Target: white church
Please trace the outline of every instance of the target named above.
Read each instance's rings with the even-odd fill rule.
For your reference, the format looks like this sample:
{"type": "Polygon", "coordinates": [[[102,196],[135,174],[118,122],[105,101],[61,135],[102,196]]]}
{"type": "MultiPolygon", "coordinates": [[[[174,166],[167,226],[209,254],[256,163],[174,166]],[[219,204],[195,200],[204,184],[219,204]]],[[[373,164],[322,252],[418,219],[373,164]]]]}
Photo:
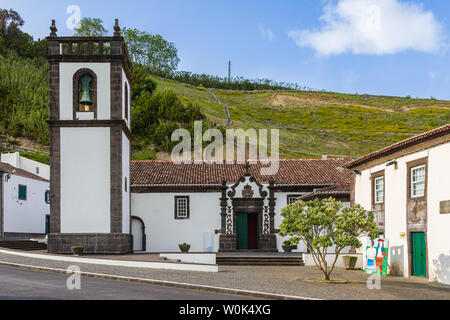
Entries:
{"type": "MultiPolygon", "coordinates": [[[[132,65],[117,20],[112,37],[58,37],[54,20],[48,40],[48,57],[50,72],[50,129],[51,169],[50,190],[51,214],[48,247],[50,253],[71,253],[71,246],[85,246],[86,253],[128,253],[133,251],[164,252],[179,251],[178,244],[189,243],[193,252],[250,250],[263,251],[279,251],[283,240],[277,235],[281,209],[299,197],[324,188],[328,189],[350,183],[350,171],[342,167],[349,159],[299,160],[281,160],[278,171],[269,177],[261,175],[261,164],[210,164],[202,163],[180,164],[162,161],[130,162],[130,101],[132,81],[131,76],[132,65]]],[[[349,198],[348,190],[343,196],[349,198]]],[[[306,251],[300,246],[299,251],[306,251]]]]}

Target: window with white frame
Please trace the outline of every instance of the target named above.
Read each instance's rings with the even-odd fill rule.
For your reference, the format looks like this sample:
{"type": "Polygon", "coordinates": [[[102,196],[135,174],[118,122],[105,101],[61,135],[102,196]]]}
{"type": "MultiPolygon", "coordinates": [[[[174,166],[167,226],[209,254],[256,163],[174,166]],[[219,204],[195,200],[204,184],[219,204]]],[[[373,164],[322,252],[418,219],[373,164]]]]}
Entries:
{"type": "Polygon", "coordinates": [[[288,196],[287,200],[287,204],[289,205],[297,201],[298,197],[299,196],[288,196]]]}
{"type": "Polygon", "coordinates": [[[189,197],[185,196],[176,196],[175,199],[175,218],[178,219],[189,219],[189,197]]]}
{"type": "Polygon", "coordinates": [[[374,181],[375,189],[375,203],[383,203],[384,201],[384,177],[377,177],[379,178],[375,178],[375,183],[374,181]]]}
{"type": "Polygon", "coordinates": [[[293,194],[287,195],[287,205],[289,205],[298,201],[298,198],[306,194],[307,193],[303,193],[301,194],[293,194]]]}
{"type": "Polygon", "coordinates": [[[411,169],[411,197],[421,197],[425,195],[425,178],[426,180],[425,173],[425,165],[423,165],[411,169]]]}

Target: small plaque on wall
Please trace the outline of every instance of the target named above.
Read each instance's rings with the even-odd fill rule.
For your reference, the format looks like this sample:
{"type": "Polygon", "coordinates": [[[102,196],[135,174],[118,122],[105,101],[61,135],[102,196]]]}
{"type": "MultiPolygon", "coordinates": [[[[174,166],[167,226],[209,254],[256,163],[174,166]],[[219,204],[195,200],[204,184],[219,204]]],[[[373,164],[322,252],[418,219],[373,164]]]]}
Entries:
{"type": "Polygon", "coordinates": [[[440,214],[450,214],[450,200],[448,201],[441,201],[440,204],[440,214]]]}

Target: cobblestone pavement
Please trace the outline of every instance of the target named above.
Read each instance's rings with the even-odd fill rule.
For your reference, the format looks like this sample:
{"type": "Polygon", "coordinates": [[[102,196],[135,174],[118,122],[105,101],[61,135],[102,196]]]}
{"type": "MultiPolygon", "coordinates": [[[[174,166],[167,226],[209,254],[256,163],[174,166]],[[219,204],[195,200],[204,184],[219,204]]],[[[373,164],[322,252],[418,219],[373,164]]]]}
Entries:
{"type": "MultiPolygon", "coordinates": [[[[450,286],[428,281],[424,279],[393,277],[382,278],[380,290],[368,290],[366,283],[368,276],[361,271],[349,271],[336,268],[331,277],[348,280],[347,284],[327,284],[305,281],[309,278],[321,277],[320,271],[314,267],[250,266],[221,266],[218,273],[180,271],[95,265],[84,263],[78,265],[82,271],[123,276],[214,286],[239,289],[323,299],[361,300],[386,299],[408,299],[425,300],[429,299],[450,300],[450,286]]],[[[0,261],[6,262],[45,267],[65,269],[74,263],[52,261],[11,255],[0,253],[0,261]]]]}

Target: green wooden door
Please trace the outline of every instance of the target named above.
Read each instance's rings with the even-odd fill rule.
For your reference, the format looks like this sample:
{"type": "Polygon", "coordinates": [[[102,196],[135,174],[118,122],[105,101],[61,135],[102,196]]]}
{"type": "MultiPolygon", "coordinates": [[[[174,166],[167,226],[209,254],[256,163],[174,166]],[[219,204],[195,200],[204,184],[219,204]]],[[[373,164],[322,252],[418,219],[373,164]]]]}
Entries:
{"type": "Polygon", "coordinates": [[[243,250],[248,249],[248,218],[247,214],[237,214],[236,219],[236,229],[237,245],[237,249],[239,250],[243,250]]]}
{"type": "Polygon", "coordinates": [[[50,215],[46,215],[45,224],[45,229],[46,234],[49,234],[50,232],[50,215]]]}
{"type": "Polygon", "coordinates": [[[426,250],[425,233],[412,233],[413,247],[413,275],[415,276],[426,277],[426,250]]]}

